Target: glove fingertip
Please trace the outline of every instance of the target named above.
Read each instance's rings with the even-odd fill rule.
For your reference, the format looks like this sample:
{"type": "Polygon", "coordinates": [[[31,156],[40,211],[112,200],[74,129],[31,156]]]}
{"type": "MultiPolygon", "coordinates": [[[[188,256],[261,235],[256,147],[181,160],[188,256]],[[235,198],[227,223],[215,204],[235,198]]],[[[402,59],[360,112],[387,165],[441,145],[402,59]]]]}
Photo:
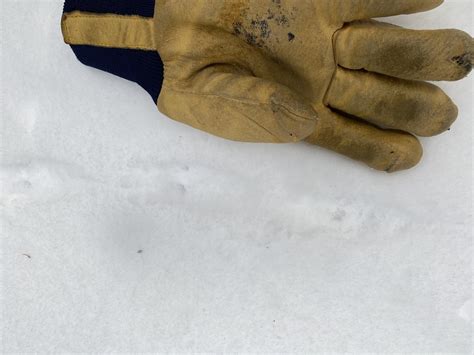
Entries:
{"type": "Polygon", "coordinates": [[[423,149],[420,142],[415,136],[406,135],[401,137],[398,143],[394,149],[390,152],[393,157],[388,165],[385,170],[386,172],[391,173],[404,170],[407,170],[417,165],[421,160],[423,156],[423,149]]]}

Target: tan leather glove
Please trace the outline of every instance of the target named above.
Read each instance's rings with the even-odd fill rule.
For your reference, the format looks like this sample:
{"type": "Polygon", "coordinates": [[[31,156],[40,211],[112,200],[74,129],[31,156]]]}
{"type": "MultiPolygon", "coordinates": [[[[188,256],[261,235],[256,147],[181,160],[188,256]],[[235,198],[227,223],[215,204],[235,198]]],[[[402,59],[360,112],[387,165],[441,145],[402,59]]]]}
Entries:
{"type": "Polygon", "coordinates": [[[156,0],[153,18],[138,29],[139,17],[125,25],[97,21],[88,25],[74,23],[74,19],[81,18],[81,13],[66,13],[63,18],[63,29],[67,43],[157,50],[164,65],[164,78],[157,103],[161,112],[174,119],[218,136],[238,141],[257,142],[293,142],[304,140],[364,162],[373,168],[390,172],[412,167],[421,159],[423,149],[415,135],[432,136],[447,130],[458,115],[456,106],[438,87],[418,80],[459,80],[470,72],[474,45],[471,36],[459,30],[414,31],[375,21],[370,18],[427,11],[441,4],[439,0],[156,0]]]}

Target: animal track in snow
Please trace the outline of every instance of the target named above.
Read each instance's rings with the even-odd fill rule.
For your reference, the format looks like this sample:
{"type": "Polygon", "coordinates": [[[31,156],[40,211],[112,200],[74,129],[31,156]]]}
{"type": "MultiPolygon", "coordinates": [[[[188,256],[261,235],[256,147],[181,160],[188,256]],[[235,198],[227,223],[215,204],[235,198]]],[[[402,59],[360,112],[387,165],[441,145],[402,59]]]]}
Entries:
{"type": "Polygon", "coordinates": [[[228,169],[218,169],[196,164],[190,165],[179,163],[163,161],[152,161],[142,162],[134,160],[128,164],[127,172],[119,179],[118,186],[126,195],[126,199],[135,206],[151,206],[160,204],[173,205],[180,205],[185,200],[188,208],[195,208],[200,211],[207,210],[215,210],[219,211],[233,209],[237,206],[241,207],[246,201],[242,199],[247,193],[251,193],[255,188],[248,178],[228,169]]]}
{"type": "Polygon", "coordinates": [[[459,309],[458,312],[458,316],[464,320],[470,323],[471,323],[473,318],[472,315],[472,299],[470,299],[464,303],[459,309]]]}
{"type": "Polygon", "coordinates": [[[181,200],[188,190],[185,185],[186,175],[189,170],[188,165],[158,162],[154,164],[153,163],[132,161],[129,165],[129,172],[119,179],[119,187],[125,192],[128,202],[136,206],[153,206],[162,203],[166,203],[171,204],[181,200]]]}
{"type": "Polygon", "coordinates": [[[59,200],[73,191],[77,190],[78,186],[87,178],[80,168],[74,165],[49,159],[35,159],[27,162],[4,165],[0,165],[0,183],[2,191],[0,198],[0,205],[7,206],[16,202],[39,202],[41,203],[55,201],[59,200]]]}

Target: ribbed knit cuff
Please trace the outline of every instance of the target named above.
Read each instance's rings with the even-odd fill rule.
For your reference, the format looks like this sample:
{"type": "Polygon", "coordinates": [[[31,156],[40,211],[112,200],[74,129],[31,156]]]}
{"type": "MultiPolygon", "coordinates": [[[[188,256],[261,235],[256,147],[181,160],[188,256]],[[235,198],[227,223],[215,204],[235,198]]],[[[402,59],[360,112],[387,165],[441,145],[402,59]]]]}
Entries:
{"type": "MultiPolygon", "coordinates": [[[[84,45],[70,45],[77,57],[83,64],[108,72],[126,79],[135,82],[144,88],[152,97],[156,104],[160,92],[163,80],[163,63],[157,51],[140,50],[134,49],[112,48],[84,45]]],[[[64,13],[79,11],[102,14],[135,15],[146,17],[154,17],[155,0],[66,0],[64,6],[64,13]]]]}

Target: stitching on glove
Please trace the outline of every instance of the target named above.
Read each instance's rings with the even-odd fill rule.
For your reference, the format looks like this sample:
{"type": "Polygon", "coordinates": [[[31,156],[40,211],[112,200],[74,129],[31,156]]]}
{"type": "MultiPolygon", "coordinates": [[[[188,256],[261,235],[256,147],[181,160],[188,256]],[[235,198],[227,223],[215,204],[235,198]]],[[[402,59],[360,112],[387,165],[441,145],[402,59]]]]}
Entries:
{"type": "Polygon", "coordinates": [[[334,71],[329,82],[323,97],[323,104],[328,107],[328,102],[327,98],[331,87],[335,78],[338,67],[336,46],[337,36],[342,29],[344,28],[345,24],[343,26],[335,31],[332,36],[331,43],[332,41],[333,58],[335,66],[334,71]]]}
{"type": "MultiPolygon", "coordinates": [[[[262,102],[251,100],[245,98],[231,97],[224,95],[218,94],[198,93],[190,91],[175,89],[165,84],[164,83],[162,87],[168,90],[179,93],[184,94],[199,96],[213,97],[222,98],[240,103],[249,104],[257,106],[269,106],[272,104],[269,102],[262,102]]],[[[287,107],[283,105],[278,103],[273,103],[276,105],[284,109],[288,112],[295,116],[303,119],[309,121],[313,121],[313,119],[299,114],[295,113],[287,107]]]]}

